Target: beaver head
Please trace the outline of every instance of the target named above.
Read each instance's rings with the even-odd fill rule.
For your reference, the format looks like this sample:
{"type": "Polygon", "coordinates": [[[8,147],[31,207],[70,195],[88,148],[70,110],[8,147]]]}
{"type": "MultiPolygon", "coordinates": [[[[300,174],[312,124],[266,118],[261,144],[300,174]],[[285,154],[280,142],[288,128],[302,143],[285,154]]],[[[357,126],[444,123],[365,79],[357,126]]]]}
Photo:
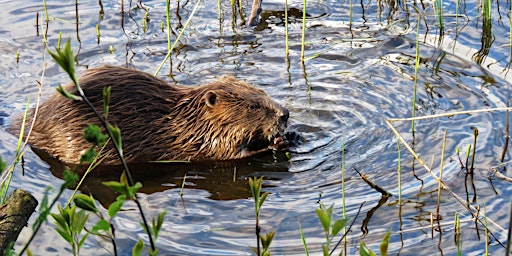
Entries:
{"type": "MultiPolygon", "coordinates": [[[[85,75],[79,78],[79,82],[86,96],[100,113],[103,107],[103,87],[111,86],[111,95],[108,122],[118,126],[121,130],[123,150],[127,162],[143,162],[159,160],[225,160],[242,158],[284,145],[282,138],[289,114],[287,110],[272,100],[264,91],[231,77],[224,77],[217,81],[200,86],[193,87],[170,84],[145,72],[112,66],[88,69],[85,75]]],[[[82,138],[83,130],[89,123],[100,124],[92,112],[83,102],[70,100],[59,95],[55,95],[40,106],[30,140],[33,146],[44,150],[66,163],[78,163],[80,155],[91,146],[82,138]]],[[[114,164],[119,162],[114,149],[110,144],[102,152],[103,164],[114,164]]],[[[65,88],[70,92],[77,94],[73,84],[68,84],[65,88]]]]}
{"type": "Polygon", "coordinates": [[[185,89],[186,93],[177,103],[175,108],[168,117],[170,123],[169,128],[174,128],[175,140],[170,143],[177,147],[177,151],[185,149],[190,150],[190,159],[234,159],[246,157],[282,145],[284,133],[289,115],[288,110],[282,107],[271,99],[264,91],[256,88],[244,82],[239,81],[233,77],[224,77],[217,81],[192,89],[185,89]]]}

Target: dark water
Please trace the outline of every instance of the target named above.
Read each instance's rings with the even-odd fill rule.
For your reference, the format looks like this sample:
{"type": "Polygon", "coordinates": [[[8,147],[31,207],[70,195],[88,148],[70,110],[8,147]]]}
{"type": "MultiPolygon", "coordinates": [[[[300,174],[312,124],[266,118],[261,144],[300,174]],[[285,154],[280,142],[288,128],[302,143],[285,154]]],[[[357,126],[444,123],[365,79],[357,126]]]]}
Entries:
{"type": "MultiPolygon", "coordinates": [[[[308,3],[308,24],[306,32],[306,61],[303,67],[300,60],[302,2],[290,1],[290,56],[285,55],[284,3],[280,1],[264,1],[262,15],[265,19],[254,29],[243,28],[238,9],[233,10],[229,2],[222,2],[222,18],[219,22],[216,1],[202,2],[171,58],[164,66],[158,76],[170,81],[193,86],[229,74],[258,86],[291,111],[290,130],[301,134],[301,142],[290,149],[291,161],[281,154],[259,156],[246,161],[205,165],[142,165],[144,192],[139,195],[146,213],[149,217],[167,209],[168,214],[157,244],[162,255],[251,255],[249,247],[255,245],[253,204],[245,177],[266,176],[265,188],[270,194],[261,211],[262,232],[277,231],[271,250],[274,255],[305,255],[297,223],[302,225],[310,253],[319,256],[325,237],[314,210],[320,203],[335,205],[335,217],[340,219],[342,210],[342,151],[344,156],[345,206],[348,217],[354,218],[361,204],[365,202],[348,238],[346,255],[358,254],[359,242],[364,241],[376,251],[385,231],[392,230],[390,254],[413,255],[453,255],[457,253],[452,222],[458,212],[462,221],[462,246],[464,255],[482,255],[485,251],[485,234],[480,224],[477,231],[468,211],[447,191],[442,192],[440,212],[442,227],[431,236],[430,213],[436,214],[437,181],[400,145],[402,205],[398,205],[398,153],[396,137],[386,123],[386,119],[410,117],[413,99],[416,27],[420,19],[417,116],[490,108],[506,107],[510,96],[510,79],[509,3],[492,4],[492,23],[484,29],[476,1],[462,2],[457,16],[455,3],[445,2],[444,31],[437,26],[432,4],[416,5],[422,15],[417,14],[411,3],[396,2],[396,7],[386,5],[378,6],[376,1],[361,2],[325,1],[308,3]],[[382,195],[359,178],[354,168],[394,196],[377,208],[382,195]],[[186,175],[185,191],[180,199],[181,183],[186,175]]],[[[473,141],[474,127],[479,131],[475,168],[476,205],[487,212],[489,226],[494,236],[489,238],[489,249],[492,254],[502,255],[504,249],[497,241],[506,242],[511,190],[510,183],[492,175],[491,167],[499,166],[499,170],[510,177],[510,150],[505,155],[505,164],[500,164],[506,133],[505,112],[494,112],[458,115],[417,121],[413,148],[438,175],[444,131],[448,130],[443,180],[448,187],[463,200],[472,199],[474,194],[458,161],[456,147],[463,152],[473,141]]],[[[56,46],[60,31],[64,38],[71,38],[74,51],[78,51],[78,70],[108,64],[133,67],[153,73],[167,52],[167,38],[159,24],[165,20],[165,1],[143,1],[143,9],[125,2],[125,10],[132,10],[123,16],[118,1],[102,1],[104,15],[96,1],[84,1],[78,7],[79,23],[77,34],[75,6],[72,2],[48,1],[47,6],[50,18],[47,35],[49,48],[56,46]],[[147,11],[150,17],[146,28],[142,25],[147,11]],[[99,42],[96,34],[97,23],[101,32],[99,42]]],[[[35,27],[37,12],[40,25],[44,24],[44,10],[41,1],[2,1],[0,37],[0,126],[0,155],[9,162],[13,159],[17,138],[5,132],[8,124],[23,111],[29,95],[33,106],[37,93],[36,81],[42,81],[42,99],[54,93],[56,84],[69,81],[45,52],[44,40],[45,26],[35,27]],[[18,50],[19,63],[14,56],[18,50]]],[[[29,150],[25,156],[25,176],[18,167],[14,174],[12,187],[26,189],[41,200],[47,186],[54,187],[48,194],[53,197],[61,183],[58,168],[49,169],[49,165],[29,150]]],[[[122,255],[128,254],[138,238],[146,239],[134,204],[127,203],[125,209],[114,220],[118,245],[122,255]]],[[[45,224],[31,247],[37,255],[67,255],[71,250],[50,224],[45,224]]],[[[196,2],[172,2],[173,41],[191,13],[196,2]]],[[[91,177],[83,189],[83,193],[92,193],[105,205],[116,197],[100,186],[98,177],[91,177]]],[[[110,243],[90,237],[82,250],[83,255],[110,255],[110,243]]],[[[413,143],[410,122],[395,122],[394,125],[409,144],[413,143]]],[[[16,247],[26,243],[31,228],[25,228],[16,247]]],[[[243,15],[248,16],[250,3],[244,2],[243,15]]],[[[59,202],[64,205],[71,194],[70,189],[59,202]]],[[[99,176],[118,177],[106,170],[99,176]]]]}

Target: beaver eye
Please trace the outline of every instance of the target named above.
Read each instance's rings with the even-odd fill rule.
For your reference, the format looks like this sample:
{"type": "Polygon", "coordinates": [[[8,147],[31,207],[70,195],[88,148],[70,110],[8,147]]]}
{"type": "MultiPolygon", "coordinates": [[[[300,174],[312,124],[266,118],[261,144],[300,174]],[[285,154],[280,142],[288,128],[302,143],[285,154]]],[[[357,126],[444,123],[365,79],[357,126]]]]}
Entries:
{"type": "Polygon", "coordinates": [[[249,107],[250,111],[251,110],[257,109],[262,107],[257,103],[252,103],[249,107]]]}

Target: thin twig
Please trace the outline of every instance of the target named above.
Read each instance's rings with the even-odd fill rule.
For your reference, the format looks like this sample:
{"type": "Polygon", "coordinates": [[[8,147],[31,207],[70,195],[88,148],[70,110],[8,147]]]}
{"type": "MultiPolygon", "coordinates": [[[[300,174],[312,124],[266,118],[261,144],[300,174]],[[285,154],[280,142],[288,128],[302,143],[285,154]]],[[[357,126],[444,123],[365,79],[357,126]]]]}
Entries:
{"type": "Polygon", "coordinates": [[[351,229],[355,222],[363,206],[366,202],[365,200],[364,202],[362,202],[355,216],[346,232],[343,235],[338,242],[334,247],[330,253],[329,252],[329,256],[333,254],[336,249],[341,243],[351,229]]]}

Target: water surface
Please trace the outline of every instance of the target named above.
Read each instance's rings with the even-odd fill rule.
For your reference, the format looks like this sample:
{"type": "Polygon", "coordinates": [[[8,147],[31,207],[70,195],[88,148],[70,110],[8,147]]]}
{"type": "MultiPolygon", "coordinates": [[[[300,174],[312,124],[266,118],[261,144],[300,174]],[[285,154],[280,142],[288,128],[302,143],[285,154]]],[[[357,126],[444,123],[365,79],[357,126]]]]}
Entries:
{"type": "MultiPolygon", "coordinates": [[[[245,178],[257,175],[266,177],[264,191],[270,192],[260,215],[263,232],[277,231],[271,250],[274,255],[305,255],[298,228],[300,221],[311,255],[320,255],[324,236],[314,210],[321,204],[335,205],[335,218],[341,218],[343,203],[348,217],[354,219],[360,206],[364,203],[348,237],[346,255],[358,254],[359,241],[364,241],[376,251],[385,231],[392,230],[390,253],[406,255],[453,255],[457,254],[452,223],[457,212],[462,218],[462,246],[464,255],[479,255],[485,252],[485,233],[479,224],[480,239],[466,209],[447,191],[441,192],[440,223],[447,223],[430,235],[430,213],[436,214],[437,182],[401,145],[399,152],[396,137],[386,124],[386,119],[411,117],[414,85],[417,25],[420,21],[419,40],[420,61],[417,77],[417,116],[490,108],[506,107],[510,98],[510,59],[508,3],[493,6],[492,26],[484,32],[476,0],[462,3],[457,16],[455,4],[445,3],[444,30],[439,29],[431,3],[415,6],[423,11],[418,15],[410,3],[398,2],[396,7],[370,1],[356,2],[322,1],[308,3],[305,63],[300,62],[302,5],[300,1],[290,1],[290,54],[285,56],[284,2],[264,1],[262,16],[264,20],[255,28],[245,28],[240,13],[248,17],[250,3],[243,1],[245,9],[232,8],[228,1],[222,3],[220,21],[216,1],[202,3],[177,47],[158,75],[169,82],[193,86],[230,74],[264,90],[290,111],[289,130],[300,134],[300,143],[290,148],[290,161],[282,154],[266,154],[242,161],[201,165],[150,165],[138,167],[144,172],[156,173],[143,179],[144,189],[140,199],[148,217],[167,209],[168,214],[157,244],[162,255],[252,255],[249,246],[255,246],[253,201],[245,178]],[[394,196],[379,206],[382,195],[363,182],[354,168],[394,196]],[[402,206],[398,204],[398,163],[401,167],[402,206]],[[180,198],[181,183],[186,175],[185,190],[180,198]],[[345,171],[342,191],[342,166],[345,171]]],[[[43,83],[41,99],[46,99],[55,92],[56,85],[69,82],[67,78],[45,52],[45,37],[51,50],[56,46],[60,31],[63,38],[70,38],[77,57],[79,71],[106,64],[130,67],[153,73],[167,52],[167,35],[159,26],[165,19],[165,1],[144,1],[142,6],[125,3],[123,15],[118,1],[103,1],[103,14],[97,2],[83,2],[78,5],[79,26],[77,31],[75,6],[73,2],[47,1],[50,18],[47,31],[41,1],[3,1],[0,34],[0,91],[0,155],[9,162],[13,159],[17,138],[6,131],[10,122],[23,111],[29,96],[33,107],[38,89],[35,80],[43,83]],[[39,28],[35,27],[38,12],[39,28]],[[19,51],[19,62],[14,56],[19,51]],[[97,24],[101,35],[97,37],[97,24]]],[[[443,180],[454,193],[482,209],[493,222],[489,248],[492,254],[502,254],[504,249],[497,241],[506,242],[511,190],[509,183],[493,175],[490,167],[497,166],[506,176],[511,155],[509,150],[505,156],[505,165],[500,163],[506,132],[504,111],[450,116],[416,122],[416,132],[412,137],[410,122],[393,123],[399,132],[436,173],[439,169],[444,130],[448,130],[443,180]],[[473,141],[474,127],[479,131],[475,169],[476,202],[470,202],[474,194],[459,163],[455,148],[464,151],[473,141]]],[[[55,188],[48,193],[51,198],[62,183],[59,172],[29,150],[26,154],[24,176],[17,166],[11,187],[27,189],[40,201],[48,186],[55,188]]],[[[129,254],[138,238],[146,239],[134,204],[128,202],[115,221],[117,241],[121,255],[129,254]]],[[[31,247],[33,252],[44,254],[68,254],[71,250],[49,222],[43,226],[31,247]]],[[[171,2],[173,41],[191,13],[196,1],[171,2]]],[[[83,255],[111,255],[110,243],[90,236],[82,250],[83,255]]],[[[99,185],[99,177],[91,177],[82,191],[95,193],[95,197],[105,206],[116,197],[99,185]]],[[[15,248],[27,241],[32,229],[25,228],[15,248]]],[[[63,205],[73,191],[67,190],[59,201],[63,205]]]]}

